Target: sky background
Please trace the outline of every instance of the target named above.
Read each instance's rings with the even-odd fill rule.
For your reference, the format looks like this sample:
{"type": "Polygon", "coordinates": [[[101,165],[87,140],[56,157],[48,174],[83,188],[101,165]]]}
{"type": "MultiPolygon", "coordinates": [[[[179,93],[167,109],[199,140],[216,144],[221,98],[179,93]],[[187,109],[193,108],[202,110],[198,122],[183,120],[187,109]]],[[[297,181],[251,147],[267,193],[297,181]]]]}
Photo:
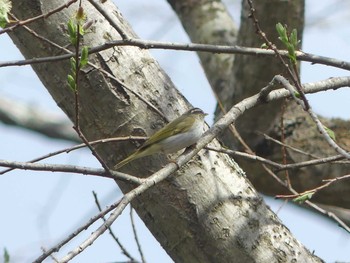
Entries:
{"type": "MultiPolygon", "coordinates": [[[[21,171],[14,171],[5,175],[0,175],[0,206],[2,213],[0,224],[0,256],[5,246],[14,262],[29,262],[39,255],[41,245],[48,249],[98,212],[91,192],[96,191],[103,207],[117,201],[122,195],[113,181],[96,177],[56,173],[21,171]]],[[[348,27],[350,16],[349,1],[323,0],[306,0],[306,26],[303,42],[303,51],[329,57],[350,61],[349,49],[350,33],[348,27]]],[[[304,245],[327,262],[350,261],[350,235],[329,220],[294,206],[269,198],[264,198],[269,206],[276,212],[283,222],[304,245]]],[[[207,120],[211,124],[215,103],[213,96],[195,53],[153,50],[153,54],[178,88],[194,106],[199,107],[210,114],[207,120]]],[[[189,41],[171,9],[165,1],[120,0],[116,2],[139,36],[143,38],[166,41],[185,42],[189,41]]],[[[45,111],[49,111],[65,118],[31,69],[26,67],[0,68],[0,96],[28,103],[45,111]]],[[[73,145],[67,142],[49,139],[35,133],[0,124],[0,159],[24,161],[73,145]]],[[[350,89],[342,89],[337,91],[328,91],[308,96],[312,106],[317,112],[327,117],[337,117],[349,119],[350,113],[349,101],[350,89]]],[[[70,262],[108,262],[126,260],[107,232],[85,251],[70,262]]],[[[172,262],[135,214],[136,225],[147,262],[172,262]]],[[[117,235],[134,257],[139,258],[132,234],[129,217],[130,209],[126,209],[114,224],[113,229],[117,235]]],[[[302,83],[333,77],[348,75],[346,71],[302,62],[302,83]]],[[[100,166],[86,149],[49,159],[48,163],[74,164],[95,167],[100,166]]],[[[24,59],[6,35],[0,35],[0,61],[24,59]]],[[[103,222],[98,222],[62,249],[57,256],[59,258],[82,242],[93,231],[103,222]]],[[[238,22],[240,1],[226,1],[236,22],[238,22]]]]}

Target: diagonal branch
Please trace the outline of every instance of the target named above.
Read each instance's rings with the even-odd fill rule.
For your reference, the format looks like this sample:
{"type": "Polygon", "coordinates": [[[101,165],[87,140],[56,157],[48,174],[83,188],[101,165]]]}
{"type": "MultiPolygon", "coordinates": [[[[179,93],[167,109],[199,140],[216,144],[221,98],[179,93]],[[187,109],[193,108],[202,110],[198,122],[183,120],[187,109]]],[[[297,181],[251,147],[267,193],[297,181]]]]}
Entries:
{"type": "Polygon", "coordinates": [[[48,137],[53,138],[76,142],[80,142],[79,138],[76,134],[72,128],[72,123],[67,119],[57,115],[49,112],[45,110],[39,109],[37,107],[12,100],[0,96],[0,121],[6,124],[23,128],[33,131],[37,132],[48,137]]]}
{"type": "Polygon", "coordinates": [[[142,178],[135,177],[124,173],[114,171],[110,171],[108,174],[104,169],[91,168],[87,167],[83,167],[72,165],[45,164],[32,163],[12,161],[0,160],[0,166],[26,170],[42,171],[59,172],[74,173],[86,175],[93,175],[107,178],[118,179],[127,182],[131,182],[138,185],[143,182],[142,178]]]}

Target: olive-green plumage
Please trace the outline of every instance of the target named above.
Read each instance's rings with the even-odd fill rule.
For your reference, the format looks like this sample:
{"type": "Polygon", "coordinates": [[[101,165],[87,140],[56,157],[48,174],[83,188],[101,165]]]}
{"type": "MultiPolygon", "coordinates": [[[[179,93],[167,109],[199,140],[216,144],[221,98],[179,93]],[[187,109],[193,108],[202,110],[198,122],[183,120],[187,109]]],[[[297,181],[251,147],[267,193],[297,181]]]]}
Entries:
{"type": "Polygon", "coordinates": [[[118,169],[133,160],[149,155],[159,152],[170,153],[178,151],[193,144],[200,138],[204,131],[204,118],[206,114],[201,110],[197,108],[193,108],[171,122],[166,125],[154,134],[135,152],[128,157],[117,164],[114,168],[118,169]]]}

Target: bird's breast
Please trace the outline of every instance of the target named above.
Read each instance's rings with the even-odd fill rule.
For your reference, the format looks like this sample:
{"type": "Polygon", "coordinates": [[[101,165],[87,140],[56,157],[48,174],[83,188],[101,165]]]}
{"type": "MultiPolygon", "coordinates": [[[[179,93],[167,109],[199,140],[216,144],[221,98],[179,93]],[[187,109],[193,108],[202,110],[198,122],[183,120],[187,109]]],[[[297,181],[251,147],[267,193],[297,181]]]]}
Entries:
{"type": "Polygon", "coordinates": [[[167,154],[176,152],[180,150],[196,143],[202,135],[204,131],[203,130],[203,124],[200,122],[196,122],[191,129],[183,133],[177,134],[165,139],[161,142],[162,147],[162,151],[167,154]]]}

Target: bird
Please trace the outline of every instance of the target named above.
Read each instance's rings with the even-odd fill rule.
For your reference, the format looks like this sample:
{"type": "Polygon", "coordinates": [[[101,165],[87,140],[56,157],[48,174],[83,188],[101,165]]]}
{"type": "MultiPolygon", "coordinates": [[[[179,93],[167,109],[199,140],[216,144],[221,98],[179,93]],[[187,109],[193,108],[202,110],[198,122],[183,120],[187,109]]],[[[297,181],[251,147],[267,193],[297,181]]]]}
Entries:
{"type": "Polygon", "coordinates": [[[204,117],[208,115],[198,108],[192,108],[160,129],[147,140],[145,142],[142,146],[129,156],[114,166],[114,169],[118,169],[130,162],[136,159],[156,153],[162,152],[166,154],[176,152],[182,149],[190,146],[196,143],[200,138],[204,132],[204,128],[205,124],[204,117]]]}

